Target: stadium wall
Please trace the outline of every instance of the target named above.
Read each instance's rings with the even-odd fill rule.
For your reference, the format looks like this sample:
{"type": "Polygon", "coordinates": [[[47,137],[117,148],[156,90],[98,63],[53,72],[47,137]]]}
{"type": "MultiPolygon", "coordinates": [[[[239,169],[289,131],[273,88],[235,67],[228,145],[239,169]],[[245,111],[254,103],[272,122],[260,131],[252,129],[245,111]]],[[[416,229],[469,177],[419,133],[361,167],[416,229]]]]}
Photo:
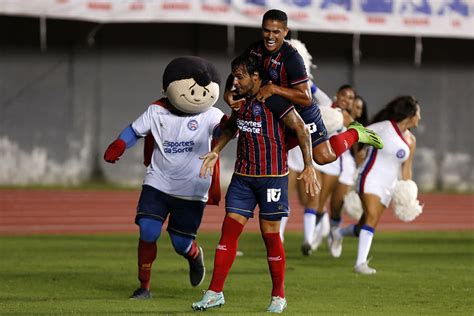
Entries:
{"type": "MultiPolygon", "coordinates": [[[[47,20],[47,46],[41,49],[38,19],[2,16],[0,20],[1,47],[0,68],[0,184],[75,184],[87,181],[94,177],[114,182],[140,184],[144,173],[141,145],[135,146],[115,165],[105,164],[102,159],[103,151],[122,129],[145,110],[148,104],[161,97],[161,79],[164,68],[172,58],[182,55],[198,55],[213,61],[219,69],[224,81],[228,73],[230,61],[250,43],[260,37],[259,29],[235,27],[235,48],[228,52],[227,28],[223,26],[188,24],[101,24],[73,21],[47,20]]],[[[422,106],[422,125],[415,131],[418,145],[413,175],[422,190],[446,190],[473,191],[474,185],[472,128],[474,88],[474,40],[423,38],[422,65],[414,65],[415,39],[411,37],[361,36],[360,43],[361,57],[359,65],[354,66],[352,52],[352,36],[344,34],[300,32],[296,34],[307,46],[319,68],[312,72],[319,87],[332,97],[340,85],[351,82],[368,103],[371,115],[396,96],[404,94],[416,95],[422,106]]],[[[222,164],[224,172],[224,184],[228,181],[232,171],[235,149],[235,141],[224,153],[222,164]]],[[[216,105],[227,113],[229,108],[221,101],[216,105]]]]}

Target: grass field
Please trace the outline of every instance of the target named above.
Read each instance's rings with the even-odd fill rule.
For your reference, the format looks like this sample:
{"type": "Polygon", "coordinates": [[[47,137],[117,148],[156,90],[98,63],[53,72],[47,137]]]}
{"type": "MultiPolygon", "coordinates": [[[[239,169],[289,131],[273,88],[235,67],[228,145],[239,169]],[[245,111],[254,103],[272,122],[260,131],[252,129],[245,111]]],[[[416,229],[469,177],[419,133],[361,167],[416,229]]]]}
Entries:
{"type": "MultiPolygon", "coordinates": [[[[126,299],[136,287],[136,235],[91,235],[65,236],[51,235],[20,237],[0,237],[0,314],[87,315],[149,315],[154,314],[180,315],[202,313],[217,315],[262,315],[268,305],[271,286],[261,235],[244,232],[238,248],[244,252],[244,257],[237,257],[228,279],[225,290],[226,303],[224,307],[204,312],[191,312],[190,304],[199,299],[210,280],[214,251],[219,235],[215,233],[200,234],[198,241],[205,249],[208,274],[201,288],[193,288],[189,286],[187,262],[174,253],[165,233],[158,246],[158,258],[154,266],[152,281],[153,301],[131,301],[126,299]]],[[[371,265],[379,271],[376,276],[360,276],[352,272],[357,246],[356,239],[345,239],[342,258],[332,259],[324,246],[310,257],[303,257],[300,253],[301,234],[288,234],[285,243],[287,254],[286,293],[288,304],[285,314],[292,315],[474,315],[474,232],[462,232],[376,233],[371,254],[373,258],[371,265]]]]}

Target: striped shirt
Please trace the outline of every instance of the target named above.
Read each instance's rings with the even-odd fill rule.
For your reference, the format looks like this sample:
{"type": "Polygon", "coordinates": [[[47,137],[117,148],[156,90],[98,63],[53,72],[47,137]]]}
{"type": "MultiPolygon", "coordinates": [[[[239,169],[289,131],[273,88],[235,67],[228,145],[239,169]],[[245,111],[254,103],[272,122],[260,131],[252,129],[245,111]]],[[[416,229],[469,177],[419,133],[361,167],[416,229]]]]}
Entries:
{"type": "Polygon", "coordinates": [[[285,41],[277,52],[269,53],[267,52],[264,46],[263,39],[252,44],[247,50],[247,52],[257,57],[264,70],[264,77],[262,78],[264,82],[272,81],[272,83],[282,87],[288,88],[309,81],[308,75],[302,58],[295,48],[285,41]]]}
{"type": "Polygon", "coordinates": [[[294,109],[293,105],[285,99],[279,96],[274,95],[265,100],[265,102],[260,102],[253,97],[247,97],[245,105],[239,110],[237,120],[237,126],[239,130],[239,134],[237,148],[237,159],[235,165],[235,173],[248,176],[283,176],[288,173],[287,158],[287,147],[285,139],[285,128],[282,118],[294,109]]]}

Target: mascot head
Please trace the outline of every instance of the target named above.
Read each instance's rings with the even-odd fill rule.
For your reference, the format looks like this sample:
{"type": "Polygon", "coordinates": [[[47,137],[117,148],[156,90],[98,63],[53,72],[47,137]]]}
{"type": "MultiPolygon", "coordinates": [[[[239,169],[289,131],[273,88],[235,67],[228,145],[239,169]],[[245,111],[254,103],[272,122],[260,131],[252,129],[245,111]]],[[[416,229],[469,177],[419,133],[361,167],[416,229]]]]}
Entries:
{"type": "Polygon", "coordinates": [[[170,103],[180,111],[185,113],[192,114],[204,112],[213,106],[217,101],[219,94],[219,89],[220,79],[217,69],[207,60],[194,56],[186,56],[176,58],[169,63],[166,68],[163,75],[163,83],[164,95],[169,99],[170,103]]]}

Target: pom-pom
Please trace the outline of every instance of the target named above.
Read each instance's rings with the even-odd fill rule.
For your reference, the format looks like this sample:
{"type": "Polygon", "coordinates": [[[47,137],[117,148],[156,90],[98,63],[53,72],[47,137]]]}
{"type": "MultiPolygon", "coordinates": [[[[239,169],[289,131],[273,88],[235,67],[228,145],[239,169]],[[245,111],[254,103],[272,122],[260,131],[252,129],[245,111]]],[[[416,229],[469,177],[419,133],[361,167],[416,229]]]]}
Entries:
{"type": "Polygon", "coordinates": [[[343,127],[343,116],[342,112],[338,109],[336,109],[329,107],[319,107],[320,112],[325,126],[327,130],[328,134],[332,134],[342,129],[343,127]]]}
{"type": "Polygon", "coordinates": [[[291,39],[287,41],[298,51],[298,52],[301,56],[303,60],[307,73],[310,79],[314,78],[313,77],[311,73],[311,68],[315,68],[316,67],[312,62],[312,57],[310,53],[308,51],[305,44],[300,41],[296,39],[291,39]]]}
{"type": "Polygon", "coordinates": [[[359,195],[354,191],[350,191],[350,192],[346,194],[344,198],[343,209],[350,217],[356,220],[360,219],[363,213],[363,209],[361,201],[359,195]]]}
{"type": "Polygon", "coordinates": [[[401,180],[396,183],[393,193],[392,198],[392,204],[395,216],[401,220],[401,221],[408,222],[412,221],[418,216],[422,213],[423,206],[419,202],[417,198],[418,194],[418,190],[417,186],[415,182],[411,180],[401,180]]]}

